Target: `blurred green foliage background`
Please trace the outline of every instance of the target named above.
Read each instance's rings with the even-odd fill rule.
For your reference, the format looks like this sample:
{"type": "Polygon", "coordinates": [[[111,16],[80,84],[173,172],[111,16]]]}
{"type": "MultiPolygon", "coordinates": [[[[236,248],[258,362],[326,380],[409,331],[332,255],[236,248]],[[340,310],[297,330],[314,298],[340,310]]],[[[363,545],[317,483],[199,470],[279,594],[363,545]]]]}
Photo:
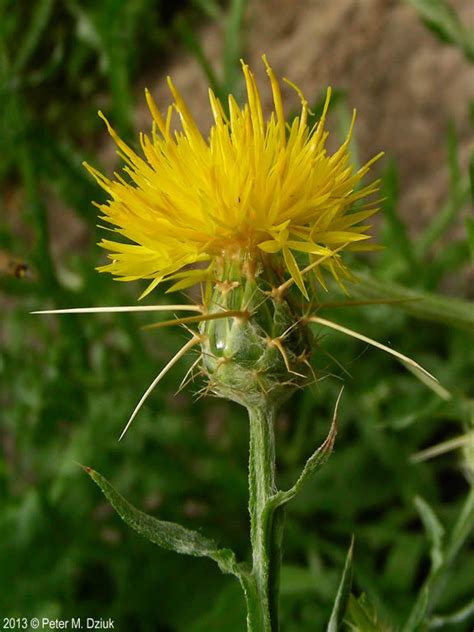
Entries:
{"type": "MultiPolygon", "coordinates": [[[[99,145],[105,142],[96,108],[104,107],[117,130],[132,143],[137,143],[133,132],[134,88],[153,63],[154,70],[178,49],[200,61],[203,82],[209,81],[220,95],[240,90],[239,58],[252,34],[244,22],[246,2],[121,0],[17,2],[2,0],[0,20],[1,161],[0,294],[2,305],[0,341],[0,617],[113,617],[118,630],[217,632],[245,629],[244,603],[237,582],[221,575],[211,562],[160,551],[125,527],[76,462],[97,467],[133,504],[163,519],[180,522],[233,547],[242,559],[248,555],[247,485],[246,475],[248,431],[244,411],[219,400],[194,398],[198,382],[174,396],[187,364],[167,375],[122,443],[116,440],[139,396],[184,339],[179,329],[155,336],[139,330],[147,316],[116,315],[47,317],[31,316],[30,311],[43,308],[133,304],[140,288],[114,282],[93,270],[103,258],[95,244],[99,231],[90,201],[102,195],[80,165],[84,158],[98,166],[99,145]],[[199,25],[216,21],[224,36],[220,73],[201,45],[199,25]],[[56,257],[56,239],[80,234],[80,245],[56,257]],[[49,204],[61,205],[65,220],[53,223],[49,204]]],[[[437,293],[447,275],[462,275],[472,263],[474,228],[472,215],[460,221],[472,194],[472,183],[460,162],[455,123],[450,124],[444,140],[450,176],[444,202],[414,240],[398,213],[397,163],[388,157],[381,172],[383,196],[379,240],[387,249],[356,264],[363,283],[352,288],[354,298],[412,298],[402,304],[325,310],[325,316],[365,333],[415,358],[436,375],[452,397],[433,393],[385,355],[338,334],[321,335],[314,365],[327,378],[292,399],[278,421],[278,459],[281,487],[292,484],[306,458],[325,436],[342,379],[346,382],[335,454],[288,511],[282,586],[282,631],[299,632],[325,629],[352,533],[356,540],[353,599],[348,617],[357,630],[403,630],[415,603],[427,608],[421,629],[468,630],[473,613],[474,566],[466,553],[473,514],[474,433],[474,315],[471,303],[437,293]],[[453,224],[459,227],[455,237],[433,252],[433,248],[453,224]],[[435,445],[439,454],[425,459],[412,456],[435,445]]],[[[411,0],[414,21],[421,18],[439,39],[459,48],[472,62],[472,35],[445,2],[411,0]]],[[[349,110],[342,90],[333,104],[333,117],[343,127],[349,110]]],[[[160,289],[149,302],[170,300],[160,289]]],[[[309,95],[317,112],[321,94],[309,95]]]]}

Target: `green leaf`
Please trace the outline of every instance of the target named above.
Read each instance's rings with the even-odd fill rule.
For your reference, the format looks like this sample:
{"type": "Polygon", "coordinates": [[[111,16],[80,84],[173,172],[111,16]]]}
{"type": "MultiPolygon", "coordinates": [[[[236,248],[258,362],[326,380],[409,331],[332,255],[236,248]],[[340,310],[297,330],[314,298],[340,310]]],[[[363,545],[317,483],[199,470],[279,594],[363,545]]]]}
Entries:
{"type": "Polygon", "coordinates": [[[191,55],[193,55],[203,71],[208,81],[211,88],[216,95],[222,99],[224,95],[221,90],[221,85],[212,65],[207,56],[201,41],[197,36],[193,27],[189,23],[186,17],[182,16],[175,21],[175,27],[182,42],[191,55]]]}
{"type": "Polygon", "coordinates": [[[472,531],[474,523],[474,490],[471,486],[471,488],[461,512],[452,532],[449,545],[446,548],[446,556],[449,561],[453,560],[470,535],[472,535],[472,531]]]}
{"type": "Polygon", "coordinates": [[[354,297],[366,299],[378,298],[383,299],[405,299],[402,301],[395,306],[407,313],[423,320],[440,322],[474,333],[474,310],[471,302],[413,289],[385,280],[379,280],[367,273],[356,273],[359,283],[351,285],[351,293],[354,297]]]}
{"type": "Polygon", "coordinates": [[[408,621],[402,629],[402,632],[411,632],[418,629],[418,627],[426,618],[430,605],[430,587],[428,583],[422,587],[419,593],[409,617],[408,621]]]}
{"type": "Polygon", "coordinates": [[[354,632],[384,632],[384,629],[378,621],[376,613],[374,609],[368,601],[365,595],[363,593],[357,600],[352,593],[349,598],[349,604],[347,613],[348,617],[346,621],[350,630],[354,632]]]}
{"type": "MultiPolygon", "coordinates": [[[[442,558],[442,563],[436,570],[432,568],[421,589],[406,622],[402,628],[402,632],[411,632],[418,629],[419,625],[423,623],[436,606],[437,602],[442,595],[445,585],[449,580],[449,576],[453,571],[454,562],[460,550],[472,532],[472,527],[474,523],[474,489],[470,490],[457,521],[449,536],[449,540],[445,546],[442,558]]],[[[432,511],[428,510],[424,515],[431,536],[435,542],[440,539],[440,526],[432,511]]]]}
{"type": "Polygon", "coordinates": [[[474,598],[468,604],[450,615],[436,616],[432,617],[429,623],[429,629],[444,629],[448,626],[452,626],[465,623],[467,626],[474,616],[474,598]]]}
{"type": "Polygon", "coordinates": [[[442,565],[444,561],[443,542],[445,530],[433,510],[423,498],[416,496],[414,502],[421,519],[432,548],[430,552],[431,558],[432,572],[436,572],[442,565]]]}
{"type": "Polygon", "coordinates": [[[422,259],[425,257],[432,245],[445,235],[447,230],[452,226],[469,201],[470,187],[467,177],[462,176],[459,161],[459,145],[455,125],[450,121],[447,133],[447,157],[450,183],[447,200],[436,213],[418,238],[416,246],[417,258],[422,259]]]}
{"type": "Polygon", "coordinates": [[[235,93],[241,79],[239,60],[243,56],[244,16],[247,0],[232,0],[229,7],[224,28],[224,33],[223,40],[224,44],[223,55],[223,84],[222,86],[224,93],[235,93]]]}
{"type": "Polygon", "coordinates": [[[384,170],[381,187],[383,203],[382,204],[382,210],[384,218],[384,234],[383,243],[393,251],[399,253],[408,267],[413,268],[416,264],[413,246],[408,234],[406,225],[398,213],[399,188],[398,175],[397,169],[394,161],[390,160],[384,170]]]}
{"type": "Polygon", "coordinates": [[[99,487],[124,522],[151,542],[165,549],[174,551],[178,553],[200,557],[208,557],[217,563],[222,572],[235,575],[240,578],[241,572],[237,564],[234,552],[229,549],[219,549],[216,543],[212,540],[203,536],[199,533],[188,529],[176,523],[159,520],[137,509],[118,493],[102,475],[88,467],[84,467],[85,470],[99,487]]]}
{"type": "Polygon", "coordinates": [[[453,44],[462,50],[467,59],[474,62],[474,35],[471,30],[464,25],[451,5],[445,0],[405,0],[416,9],[420,17],[427,26],[438,38],[447,43],[453,44]]]}
{"type": "Polygon", "coordinates": [[[192,4],[198,8],[203,14],[207,18],[211,20],[217,21],[221,16],[221,8],[218,3],[214,0],[192,0],[192,4]]]}
{"type": "Polygon", "coordinates": [[[448,198],[419,237],[416,246],[417,253],[420,259],[424,258],[433,244],[445,235],[449,228],[457,218],[468,202],[469,198],[469,186],[466,180],[464,179],[458,184],[457,188],[452,190],[448,198]]]}
{"type": "Polygon", "coordinates": [[[340,583],[334,604],[330,620],[327,628],[327,632],[337,632],[342,624],[346,611],[350,595],[352,584],[352,573],[353,549],[354,539],[352,539],[350,547],[347,556],[340,583]]]}
{"type": "Polygon", "coordinates": [[[325,464],[332,452],[337,432],[337,416],[338,406],[343,390],[342,388],[337,399],[331,426],[329,432],[325,440],[321,445],[309,458],[306,463],[300,476],[292,488],[286,491],[279,491],[270,498],[269,502],[274,508],[285,504],[294,498],[308,479],[325,464]]]}
{"type": "Polygon", "coordinates": [[[459,142],[455,123],[451,120],[448,124],[447,135],[447,154],[449,171],[450,185],[451,191],[455,191],[459,186],[461,179],[461,168],[459,160],[459,142]]]}
{"type": "Polygon", "coordinates": [[[20,45],[15,58],[14,66],[14,70],[18,73],[22,71],[34,53],[41,39],[42,34],[50,23],[50,19],[54,3],[53,0],[41,0],[35,4],[33,13],[29,27],[19,40],[20,45]]]}

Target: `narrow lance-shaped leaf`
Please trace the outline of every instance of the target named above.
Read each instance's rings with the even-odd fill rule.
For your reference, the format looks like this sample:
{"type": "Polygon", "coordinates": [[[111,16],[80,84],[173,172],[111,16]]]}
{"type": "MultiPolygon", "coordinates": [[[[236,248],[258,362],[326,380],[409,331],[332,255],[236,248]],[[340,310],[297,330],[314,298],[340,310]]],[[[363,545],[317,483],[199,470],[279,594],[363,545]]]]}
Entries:
{"type": "Polygon", "coordinates": [[[447,198],[419,236],[417,240],[416,248],[418,257],[420,261],[425,259],[431,247],[443,237],[459,216],[465,209],[469,200],[469,185],[468,178],[463,177],[459,161],[459,143],[454,124],[450,124],[447,136],[447,147],[449,174],[450,183],[447,198]]]}
{"type": "MultiPolygon", "coordinates": [[[[443,590],[449,580],[449,576],[453,571],[454,561],[460,550],[472,532],[474,521],[474,490],[470,490],[456,523],[443,548],[441,563],[436,570],[432,569],[420,590],[418,596],[405,624],[402,628],[402,632],[411,632],[424,622],[436,606],[438,599],[442,596],[443,590]]],[[[428,517],[425,513],[431,534],[436,534],[435,539],[439,538],[439,529],[436,525],[437,519],[433,526],[433,514],[428,517]]]]}
{"type": "Polygon", "coordinates": [[[220,549],[214,541],[203,536],[199,533],[188,529],[176,523],[159,520],[139,510],[129,503],[122,495],[118,493],[102,475],[88,467],[84,467],[85,470],[99,487],[124,522],[151,542],[165,549],[174,551],[178,553],[200,557],[207,557],[217,562],[222,572],[233,574],[240,578],[241,572],[237,564],[234,553],[229,549],[220,549]]]}
{"type": "Polygon", "coordinates": [[[50,23],[51,15],[54,5],[53,0],[42,0],[32,5],[33,13],[30,22],[24,31],[18,43],[19,45],[16,51],[14,66],[15,73],[21,73],[30,59],[37,49],[45,30],[50,23]]]}
{"type": "Polygon", "coordinates": [[[429,623],[429,629],[445,629],[449,626],[464,624],[468,625],[470,620],[472,622],[474,615],[474,599],[471,599],[466,605],[449,615],[437,616],[432,617],[429,623]]]}
{"type": "Polygon", "coordinates": [[[432,572],[436,572],[443,564],[443,542],[445,531],[443,527],[433,510],[423,498],[417,496],[414,502],[421,519],[427,535],[431,544],[431,552],[430,550],[432,572]]]}
{"type": "Polygon", "coordinates": [[[351,294],[358,298],[386,298],[391,299],[398,298],[405,299],[396,306],[405,312],[424,321],[440,322],[452,327],[457,327],[470,333],[474,332],[474,311],[472,302],[423,291],[411,289],[399,284],[391,282],[386,279],[380,280],[365,272],[358,272],[356,276],[358,282],[351,285],[351,294]]]}
{"type": "Polygon", "coordinates": [[[413,463],[418,463],[441,455],[453,450],[457,450],[466,446],[474,445],[474,431],[468,431],[467,433],[454,437],[450,439],[434,445],[422,450],[410,457],[410,461],[413,463]]]}
{"type": "Polygon", "coordinates": [[[384,221],[384,244],[400,254],[406,264],[412,269],[416,264],[416,260],[413,245],[408,234],[406,225],[398,213],[399,187],[398,173],[394,161],[390,160],[384,170],[382,181],[382,193],[383,197],[382,206],[384,221]]]}
{"type": "Polygon", "coordinates": [[[220,91],[220,83],[202,45],[200,38],[196,36],[195,30],[193,29],[185,18],[181,16],[180,18],[176,20],[176,28],[181,41],[187,50],[193,55],[205,74],[213,91],[221,96],[220,91]]]}
{"type": "Polygon", "coordinates": [[[295,497],[307,480],[319,469],[325,464],[332,452],[337,432],[337,417],[338,407],[343,391],[342,387],[337,400],[330,429],[325,441],[321,445],[308,459],[298,479],[291,489],[284,491],[279,491],[270,499],[270,503],[274,506],[279,506],[285,504],[295,497]]]}
{"type": "Polygon", "coordinates": [[[458,15],[453,8],[450,3],[445,0],[407,0],[417,11],[423,21],[442,41],[453,44],[462,50],[467,59],[474,61],[474,40],[472,31],[462,23],[458,15]]]}
{"type": "Polygon", "coordinates": [[[246,0],[233,0],[229,4],[224,28],[223,49],[223,74],[222,91],[225,93],[232,93],[238,86],[239,77],[237,72],[238,66],[238,61],[241,57],[243,53],[245,30],[243,27],[246,5],[246,0]]]}
{"type": "Polygon", "coordinates": [[[349,603],[347,611],[348,617],[346,621],[349,630],[353,632],[384,632],[384,629],[379,622],[376,613],[364,594],[361,595],[358,600],[352,593],[349,598],[349,603]]]}
{"type": "Polygon", "coordinates": [[[469,536],[472,535],[472,531],[474,524],[474,489],[471,487],[458,519],[453,529],[449,545],[446,548],[446,554],[449,560],[454,559],[454,558],[469,536]]]}
{"type": "Polygon", "coordinates": [[[327,632],[338,632],[343,622],[349,600],[352,584],[352,571],[353,551],[354,539],[352,538],[351,544],[347,556],[342,576],[334,604],[330,620],[327,628],[327,632]]]}

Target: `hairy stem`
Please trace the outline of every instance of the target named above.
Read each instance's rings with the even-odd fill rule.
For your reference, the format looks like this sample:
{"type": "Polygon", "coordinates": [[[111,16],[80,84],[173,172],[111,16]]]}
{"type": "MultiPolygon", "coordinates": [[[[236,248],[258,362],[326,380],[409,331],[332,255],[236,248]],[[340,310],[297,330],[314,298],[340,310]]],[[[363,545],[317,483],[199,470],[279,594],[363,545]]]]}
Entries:
{"type": "Polygon", "coordinates": [[[282,507],[275,508],[269,500],[276,493],[275,478],[275,450],[274,427],[275,410],[271,408],[249,408],[250,434],[249,478],[249,507],[251,526],[252,559],[253,563],[252,574],[255,582],[257,597],[256,607],[249,611],[249,630],[261,632],[276,632],[278,628],[278,602],[281,549],[284,516],[282,507]]]}

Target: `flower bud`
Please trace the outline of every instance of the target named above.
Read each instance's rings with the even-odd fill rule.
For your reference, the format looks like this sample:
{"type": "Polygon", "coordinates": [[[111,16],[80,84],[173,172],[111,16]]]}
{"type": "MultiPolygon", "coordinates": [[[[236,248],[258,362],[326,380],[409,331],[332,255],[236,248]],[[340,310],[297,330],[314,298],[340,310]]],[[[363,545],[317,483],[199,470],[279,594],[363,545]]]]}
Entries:
{"type": "Polygon", "coordinates": [[[201,324],[203,367],[209,379],[209,388],[215,395],[235,401],[247,407],[268,403],[279,405],[289,397],[295,389],[308,381],[310,368],[309,359],[311,348],[310,332],[289,295],[281,295],[273,290],[278,277],[268,258],[260,261],[246,261],[243,265],[233,262],[224,266],[221,277],[215,284],[208,306],[209,313],[225,311],[235,313],[235,316],[206,321],[201,324]]]}

